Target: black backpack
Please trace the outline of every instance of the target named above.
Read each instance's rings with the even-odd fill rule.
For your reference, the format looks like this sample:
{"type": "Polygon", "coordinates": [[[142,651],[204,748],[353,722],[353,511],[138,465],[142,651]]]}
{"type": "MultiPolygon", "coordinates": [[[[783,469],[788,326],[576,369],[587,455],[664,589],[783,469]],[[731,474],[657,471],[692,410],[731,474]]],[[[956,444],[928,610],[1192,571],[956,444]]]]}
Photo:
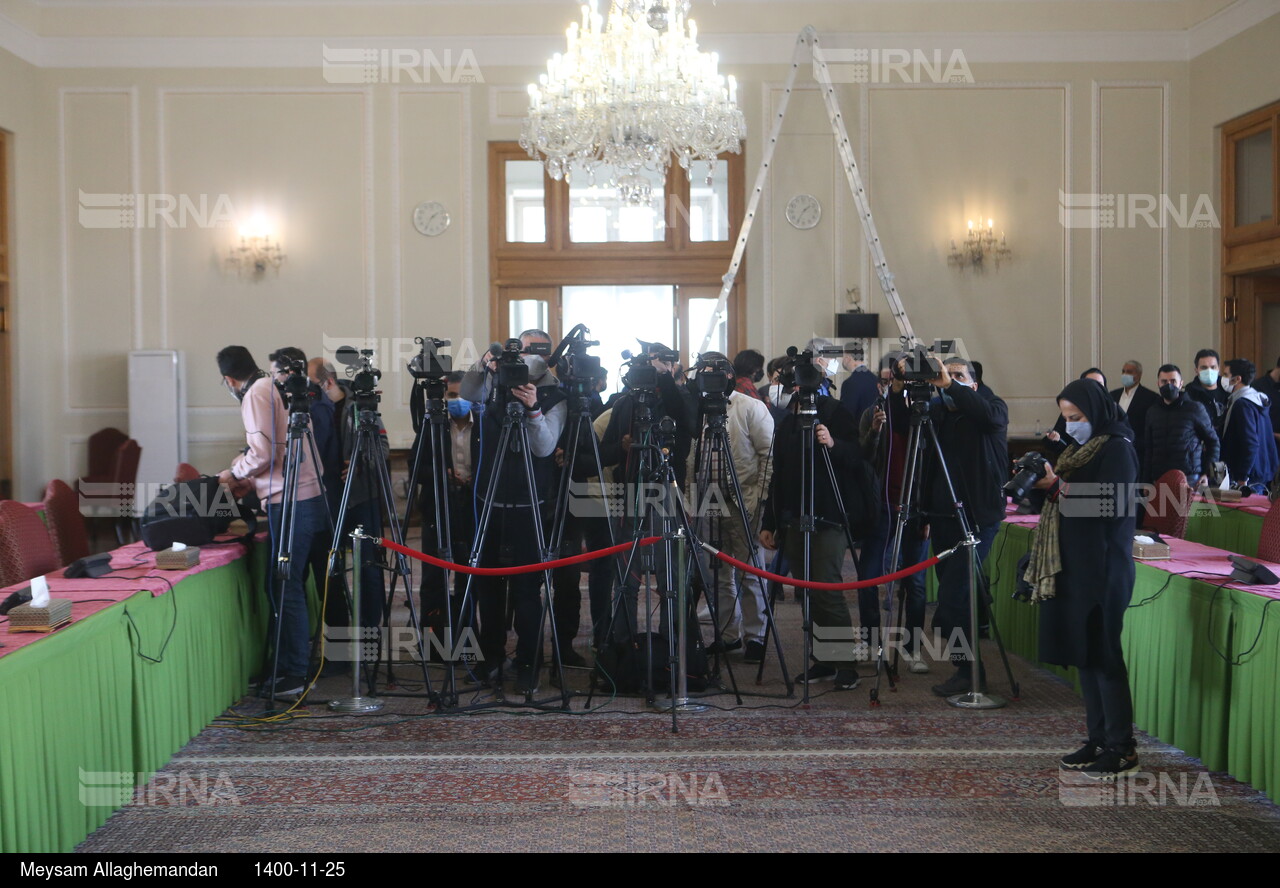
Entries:
{"type": "Polygon", "coordinates": [[[225,534],[233,520],[240,518],[248,525],[248,531],[240,540],[251,540],[257,529],[257,519],[252,510],[235,500],[228,488],[220,484],[216,476],[203,476],[193,480],[164,486],[156,497],[145,509],[140,519],[143,542],[154,551],[169,548],[176,542],[191,546],[208,545],[218,534],[225,534]]]}
{"type": "MultiPolygon", "coordinates": [[[[671,675],[668,668],[669,646],[666,637],[655,633],[641,633],[634,642],[628,641],[615,642],[607,646],[600,652],[596,668],[601,685],[618,693],[632,694],[643,692],[645,683],[644,679],[648,658],[647,648],[652,648],[652,670],[650,688],[660,696],[669,692],[671,675]]],[[[687,691],[704,692],[710,684],[709,665],[705,648],[698,632],[689,632],[686,642],[687,691]]]]}

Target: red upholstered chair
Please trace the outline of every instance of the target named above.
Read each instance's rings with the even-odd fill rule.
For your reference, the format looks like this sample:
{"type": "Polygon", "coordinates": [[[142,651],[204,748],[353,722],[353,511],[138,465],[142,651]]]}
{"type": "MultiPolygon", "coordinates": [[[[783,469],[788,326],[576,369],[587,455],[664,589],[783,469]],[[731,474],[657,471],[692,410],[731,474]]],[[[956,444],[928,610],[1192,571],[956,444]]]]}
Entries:
{"type": "Polygon", "coordinates": [[[1145,516],[1142,526],[1163,535],[1184,538],[1193,494],[1184,473],[1178,470],[1170,470],[1156,480],[1153,500],[1146,505],[1145,516]]]}
{"type": "Polygon", "coordinates": [[[198,479],[200,476],[200,472],[190,464],[184,462],[179,464],[175,473],[174,482],[181,483],[198,479]]]}
{"type": "Polygon", "coordinates": [[[1273,504],[1264,519],[1260,534],[1257,552],[1257,557],[1262,560],[1272,562],[1280,562],[1280,505],[1273,504]]]}
{"type": "Polygon", "coordinates": [[[34,577],[44,575],[59,568],[58,558],[53,541],[44,523],[36,512],[22,503],[7,500],[0,502],[0,587],[21,583],[34,577]]]}
{"type": "Polygon", "coordinates": [[[110,483],[116,467],[117,457],[120,446],[128,440],[128,435],[117,429],[109,427],[92,434],[88,441],[88,456],[89,464],[88,473],[80,480],[96,483],[110,483]]]}
{"type": "Polygon", "coordinates": [[[125,542],[125,529],[129,528],[131,537],[134,517],[135,496],[134,492],[140,460],[141,446],[133,439],[127,439],[118,449],[113,480],[120,492],[119,503],[120,515],[116,522],[116,533],[118,541],[122,546],[125,542]]]}
{"type": "Polygon", "coordinates": [[[59,561],[63,567],[91,553],[84,518],[80,511],[77,496],[68,485],[60,480],[54,479],[47,485],[44,496],[45,517],[56,547],[59,561]]]}

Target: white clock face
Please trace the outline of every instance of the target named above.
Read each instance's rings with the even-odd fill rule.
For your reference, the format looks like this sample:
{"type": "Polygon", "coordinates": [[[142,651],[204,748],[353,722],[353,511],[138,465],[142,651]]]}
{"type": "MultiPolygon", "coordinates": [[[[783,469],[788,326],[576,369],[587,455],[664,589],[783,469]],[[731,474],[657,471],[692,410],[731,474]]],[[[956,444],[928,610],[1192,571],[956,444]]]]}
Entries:
{"type": "Polygon", "coordinates": [[[444,233],[449,227],[451,223],[451,218],[442,203],[432,201],[419,204],[413,212],[413,223],[415,227],[421,234],[434,237],[444,233]]]}
{"type": "Polygon", "coordinates": [[[787,221],[794,227],[801,230],[813,229],[820,222],[822,211],[821,204],[815,196],[807,194],[799,194],[792,198],[787,205],[786,212],[787,221]]]}

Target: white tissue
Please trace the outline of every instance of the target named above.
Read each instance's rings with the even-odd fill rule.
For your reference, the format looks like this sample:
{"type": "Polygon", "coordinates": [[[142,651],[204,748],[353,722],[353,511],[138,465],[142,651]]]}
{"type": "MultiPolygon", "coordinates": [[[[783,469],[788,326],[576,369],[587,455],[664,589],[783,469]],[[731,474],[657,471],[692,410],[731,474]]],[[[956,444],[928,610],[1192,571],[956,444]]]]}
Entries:
{"type": "Polygon", "coordinates": [[[30,582],[30,587],[32,598],[29,605],[36,608],[46,608],[49,604],[49,592],[46,579],[42,576],[34,577],[30,582]]]}
{"type": "Polygon", "coordinates": [[[172,546],[172,551],[184,551],[187,547],[185,544],[175,541],[172,546]]]}
{"type": "Polygon", "coordinates": [[[1155,540],[1153,538],[1143,535],[1135,535],[1134,541],[1140,544],[1147,545],[1154,544],[1155,540]]]}

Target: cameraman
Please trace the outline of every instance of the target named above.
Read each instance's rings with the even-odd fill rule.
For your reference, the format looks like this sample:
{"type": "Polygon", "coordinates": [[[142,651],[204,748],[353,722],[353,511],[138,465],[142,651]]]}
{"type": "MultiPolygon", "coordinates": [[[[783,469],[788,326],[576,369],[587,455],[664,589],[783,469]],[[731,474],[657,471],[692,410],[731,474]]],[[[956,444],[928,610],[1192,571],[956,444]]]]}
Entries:
{"type": "MultiPolygon", "coordinates": [[[[1006,499],[1002,487],[1008,477],[1007,437],[1008,411],[1005,402],[995,395],[979,392],[970,362],[954,356],[944,361],[941,373],[929,382],[941,393],[930,404],[929,413],[956,493],[953,500],[933,448],[925,449],[919,488],[921,510],[935,554],[951,548],[963,541],[961,525],[955,513],[956,500],[962,502],[979,543],[974,554],[980,564],[989,551],[1005,514],[1006,499]]],[[[969,638],[970,620],[968,558],[963,551],[937,565],[938,603],[932,626],[946,638],[949,647],[956,638],[967,651],[979,640],[969,638]]],[[[932,689],[938,696],[950,696],[970,690],[972,661],[966,657],[958,661],[955,675],[932,689]]],[[[890,402],[894,427],[907,429],[910,415],[906,403],[894,400],[890,402]]],[[[986,677],[979,674],[980,687],[986,677]]]]}
{"type": "MultiPolygon", "coordinates": [[[[850,485],[857,463],[862,460],[856,420],[836,399],[817,393],[823,380],[818,378],[806,393],[803,383],[790,402],[790,411],[777,428],[774,445],[774,467],[767,501],[763,504],[760,543],[768,550],[782,549],[794,572],[811,581],[841,583],[847,542],[837,499],[817,448],[827,447],[843,501],[847,504],[856,500],[850,485]],[[808,404],[815,410],[813,516],[801,515],[803,479],[801,469],[802,429],[798,413],[808,404]],[[817,521],[812,535],[808,576],[804,576],[804,536],[800,526],[803,519],[811,517],[817,521]]],[[[836,690],[852,690],[858,686],[852,618],[843,592],[809,590],[813,635],[825,643],[815,646],[814,661],[796,680],[807,683],[834,678],[836,690]]],[[[792,361],[797,373],[826,374],[821,359],[806,355],[792,361]]]]}
{"type": "MultiPolygon", "coordinates": [[[[460,396],[463,371],[451,371],[446,376],[445,403],[448,414],[448,445],[442,455],[448,478],[448,534],[443,552],[437,545],[437,525],[435,488],[429,475],[432,469],[428,439],[425,394],[421,386],[416,384],[411,395],[411,414],[424,451],[420,454],[418,501],[422,525],[422,551],[458,564],[465,564],[474,538],[474,473],[480,462],[480,439],[476,405],[460,396]]],[[[420,583],[421,621],[441,642],[445,640],[447,602],[453,610],[454,641],[459,640],[462,627],[472,624],[472,613],[464,614],[460,610],[467,576],[459,571],[454,573],[454,589],[451,597],[446,589],[444,569],[423,563],[420,583]]]]}
{"type": "MultiPolygon", "coordinates": [[[[497,478],[490,525],[486,530],[484,550],[480,554],[481,567],[503,567],[540,563],[545,542],[537,533],[533,509],[538,508],[543,518],[555,471],[553,454],[564,427],[567,411],[564,396],[543,355],[530,353],[532,347],[544,345],[549,353],[551,338],[542,330],[526,330],[519,337],[520,360],[528,367],[529,383],[505,390],[499,385],[500,363],[509,362],[514,355],[495,356],[491,352],[469,371],[460,388],[464,398],[478,392],[488,400],[480,418],[480,465],[475,474],[475,510],[478,514],[484,505],[478,499],[487,493],[499,455],[497,447],[510,400],[521,404],[531,453],[537,502],[532,504],[522,454],[511,450],[504,454],[501,474],[497,478]]],[[[515,661],[517,691],[531,695],[537,688],[541,657],[538,647],[541,633],[541,590],[544,574],[540,572],[505,577],[478,577],[474,580],[481,621],[480,645],[485,662],[500,678],[505,656],[507,632],[506,591],[513,599],[517,645],[515,661]]]]}
{"type": "MultiPolygon", "coordinates": [[[[774,427],[773,419],[765,402],[735,388],[726,395],[725,424],[732,463],[742,494],[741,502],[736,499],[727,465],[723,467],[721,477],[711,477],[707,463],[710,453],[694,454],[693,461],[700,470],[694,478],[696,502],[722,504],[726,507],[723,514],[709,516],[710,521],[719,523],[719,547],[729,555],[745,562],[751,562],[751,537],[744,535],[743,527],[752,528],[757,523],[759,494],[768,487],[770,456],[774,427]],[[709,485],[715,485],[716,500],[709,499],[712,490],[702,488],[704,477],[709,485]]],[[[731,651],[744,646],[744,662],[759,663],[763,659],[766,613],[762,580],[745,572],[723,568],[728,573],[727,582],[719,582],[716,590],[718,623],[715,639],[722,650],[731,651]]],[[[723,372],[728,383],[733,384],[736,369],[721,352],[709,352],[701,354],[695,369],[695,388],[699,389],[703,373],[723,372]]],[[[707,395],[704,391],[701,396],[705,405],[707,395]]]]}
{"type": "MultiPolygon", "coordinates": [[[[267,512],[273,552],[280,549],[289,416],[282,398],[244,346],[227,346],[218,353],[216,359],[223,383],[239,402],[247,446],[217,478],[236,495],[253,488],[267,512]]],[[[304,451],[298,469],[291,556],[287,575],[282,584],[271,567],[268,580],[278,603],[281,625],[276,684],[265,692],[276,697],[301,695],[306,683],[309,654],[308,614],[304,584],[312,542],[329,528],[315,460],[304,451]]]]}
{"type": "MultiPolygon", "coordinates": [[[[334,548],[345,552],[348,535],[359,525],[369,536],[382,536],[382,503],[377,500],[379,492],[375,480],[378,469],[376,459],[385,464],[389,457],[389,443],[383,421],[378,417],[377,452],[363,451],[359,463],[351,465],[359,424],[359,408],[356,394],[350,386],[339,382],[333,365],[325,361],[316,372],[322,391],[335,406],[337,435],[342,461],[341,486],[336,488],[335,523],[345,488],[350,478],[350,493],[341,527],[335,527],[334,548]]],[[[367,543],[361,547],[361,626],[365,628],[381,625],[385,598],[385,579],[378,547],[367,543]]]]}
{"type": "MultiPolygon", "coordinates": [[[[674,451],[671,456],[679,486],[684,487],[687,461],[693,438],[698,432],[696,399],[687,389],[678,385],[673,375],[677,363],[673,351],[661,343],[641,341],[644,354],[633,359],[633,367],[649,363],[657,370],[656,399],[652,412],[654,428],[663,418],[670,417],[676,424],[674,451]]],[[[610,420],[600,446],[603,466],[616,466],[613,480],[630,484],[636,482],[639,462],[631,448],[636,408],[636,394],[628,383],[614,405],[610,420]]]]}

